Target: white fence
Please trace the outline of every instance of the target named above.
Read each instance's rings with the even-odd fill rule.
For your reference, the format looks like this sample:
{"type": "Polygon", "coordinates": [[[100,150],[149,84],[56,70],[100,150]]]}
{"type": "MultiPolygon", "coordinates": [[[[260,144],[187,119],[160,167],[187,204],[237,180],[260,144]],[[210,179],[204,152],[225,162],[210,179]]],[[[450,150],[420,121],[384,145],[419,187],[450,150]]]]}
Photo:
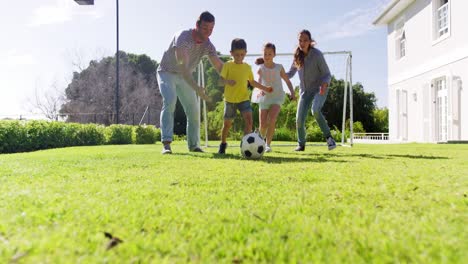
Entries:
{"type": "Polygon", "coordinates": [[[356,143],[389,143],[389,133],[354,133],[353,136],[353,141],[356,143]]]}

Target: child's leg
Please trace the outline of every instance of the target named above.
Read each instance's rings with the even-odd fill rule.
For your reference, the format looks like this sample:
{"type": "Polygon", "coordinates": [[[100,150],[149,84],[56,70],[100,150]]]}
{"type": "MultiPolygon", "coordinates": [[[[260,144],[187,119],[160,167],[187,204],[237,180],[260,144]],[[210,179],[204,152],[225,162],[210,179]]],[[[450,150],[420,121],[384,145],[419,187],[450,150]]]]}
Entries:
{"type": "Polygon", "coordinates": [[[224,121],[221,136],[221,143],[226,143],[227,138],[230,127],[231,128],[233,120],[236,116],[237,112],[236,104],[234,103],[224,102],[224,116],[223,114],[224,121]]]}
{"type": "Polygon", "coordinates": [[[232,125],[233,120],[231,119],[225,119],[223,125],[221,137],[221,141],[222,143],[226,143],[227,139],[228,133],[232,125]]]}
{"type": "Polygon", "coordinates": [[[244,128],[244,135],[252,132],[253,123],[252,110],[250,103],[250,101],[244,101],[237,104],[238,110],[240,111],[245,123],[244,128]]]}
{"type": "Polygon", "coordinates": [[[280,111],[280,105],[276,104],[272,104],[268,113],[268,119],[267,124],[268,124],[266,136],[266,142],[269,147],[270,145],[274,134],[276,123],[277,118],[280,111]]]}
{"type": "Polygon", "coordinates": [[[250,111],[245,111],[241,113],[244,120],[244,135],[248,134],[252,132],[253,121],[252,112],[250,111]]]}
{"type": "Polygon", "coordinates": [[[259,128],[261,136],[264,137],[266,134],[268,126],[268,122],[267,124],[268,118],[267,120],[269,110],[267,109],[259,109],[259,117],[260,121],[259,128]]]}

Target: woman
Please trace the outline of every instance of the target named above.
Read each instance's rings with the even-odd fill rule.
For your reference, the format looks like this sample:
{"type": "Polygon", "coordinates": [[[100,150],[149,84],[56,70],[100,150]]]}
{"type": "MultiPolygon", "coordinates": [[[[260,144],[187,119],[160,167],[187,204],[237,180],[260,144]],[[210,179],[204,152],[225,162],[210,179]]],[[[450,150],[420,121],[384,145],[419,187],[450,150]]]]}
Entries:
{"type": "Polygon", "coordinates": [[[330,129],[321,111],[327,97],[328,89],[331,79],[331,75],[327,64],[321,51],[314,47],[315,42],[311,37],[309,30],[303,30],[299,33],[298,44],[294,56],[294,60],[289,71],[287,73],[288,77],[292,78],[298,71],[300,80],[300,94],[296,116],[296,125],[298,140],[298,145],[294,151],[304,151],[306,142],[306,132],[305,125],[308,109],[310,109],[327,141],[328,149],[332,150],[336,148],[336,144],[330,133],[330,129]]]}

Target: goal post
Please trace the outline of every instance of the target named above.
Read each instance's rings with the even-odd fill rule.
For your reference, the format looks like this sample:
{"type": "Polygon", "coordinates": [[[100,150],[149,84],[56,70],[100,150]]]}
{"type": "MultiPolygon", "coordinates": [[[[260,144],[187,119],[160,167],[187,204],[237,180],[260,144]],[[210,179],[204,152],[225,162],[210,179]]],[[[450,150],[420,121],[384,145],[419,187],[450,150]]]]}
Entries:
{"type": "MultiPolygon", "coordinates": [[[[343,97],[342,119],[341,136],[341,146],[353,146],[353,105],[352,72],[352,55],[351,51],[332,51],[328,52],[323,52],[326,61],[331,73],[337,80],[343,80],[344,84],[343,97]],[[350,142],[345,142],[346,121],[348,117],[350,121],[350,142]]],[[[285,70],[288,71],[292,63],[294,53],[277,53],[273,61],[278,64],[282,64],[285,70]]],[[[209,147],[207,111],[206,107],[206,103],[204,100],[200,100],[201,113],[204,123],[205,139],[205,147],[209,147]]],[[[258,67],[255,63],[255,60],[264,54],[248,54],[243,61],[252,66],[255,80],[257,78],[257,74],[258,67]]],[[[203,61],[201,61],[197,68],[197,81],[200,86],[205,87],[205,71],[203,61]]],[[[297,73],[291,80],[293,87],[299,86],[299,78],[297,73]]],[[[289,92],[287,85],[283,82],[283,88],[288,94],[289,92]]],[[[228,55],[220,55],[220,57],[231,57],[228,55]]]]}

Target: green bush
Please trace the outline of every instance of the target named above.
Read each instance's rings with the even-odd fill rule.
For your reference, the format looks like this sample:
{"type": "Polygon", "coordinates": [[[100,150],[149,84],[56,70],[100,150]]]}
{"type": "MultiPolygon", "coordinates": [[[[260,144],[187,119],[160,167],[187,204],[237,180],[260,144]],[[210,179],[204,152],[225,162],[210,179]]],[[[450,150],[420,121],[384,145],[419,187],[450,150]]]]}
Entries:
{"type": "Polygon", "coordinates": [[[280,127],[282,128],[276,128],[275,131],[273,139],[279,141],[295,141],[296,139],[296,130],[292,130],[285,127],[280,127]]]}
{"type": "Polygon", "coordinates": [[[152,125],[148,126],[144,125],[146,126],[137,126],[135,129],[135,140],[136,144],[153,144],[157,142],[158,140],[158,134],[160,139],[160,133],[157,132],[160,131],[153,126],[152,125]]]}
{"type": "Polygon", "coordinates": [[[29,151],[26,144],[27,140],[27,133],[23,122],[17,121],[2,121],[0,124],[0,153],[11,153],[29,151]]]}
{"type": "Polygon", "coordinates": [[[314,125],[308,125],[310,126],[306,127],[306,141],[309,142],[321,142],[325,141],[325,139],[322,132],[320,128],[315,121],[311,123],[314,125]]]}
{"type": "Polygon", "coordinates": [[[101,145],[105,143],[105,129],[104,127],[100,125],[90,124],[84,124],[79,126],[75,134],[75,141],[77,146],[101,145]]]}
{"type": "Polygon", "coordinates": [[[126,125],[115,124],[106,128],[107,140],[106,139],[107,144],[132,144],[132,138],[133,130],[132,126],[126,125]]]}

